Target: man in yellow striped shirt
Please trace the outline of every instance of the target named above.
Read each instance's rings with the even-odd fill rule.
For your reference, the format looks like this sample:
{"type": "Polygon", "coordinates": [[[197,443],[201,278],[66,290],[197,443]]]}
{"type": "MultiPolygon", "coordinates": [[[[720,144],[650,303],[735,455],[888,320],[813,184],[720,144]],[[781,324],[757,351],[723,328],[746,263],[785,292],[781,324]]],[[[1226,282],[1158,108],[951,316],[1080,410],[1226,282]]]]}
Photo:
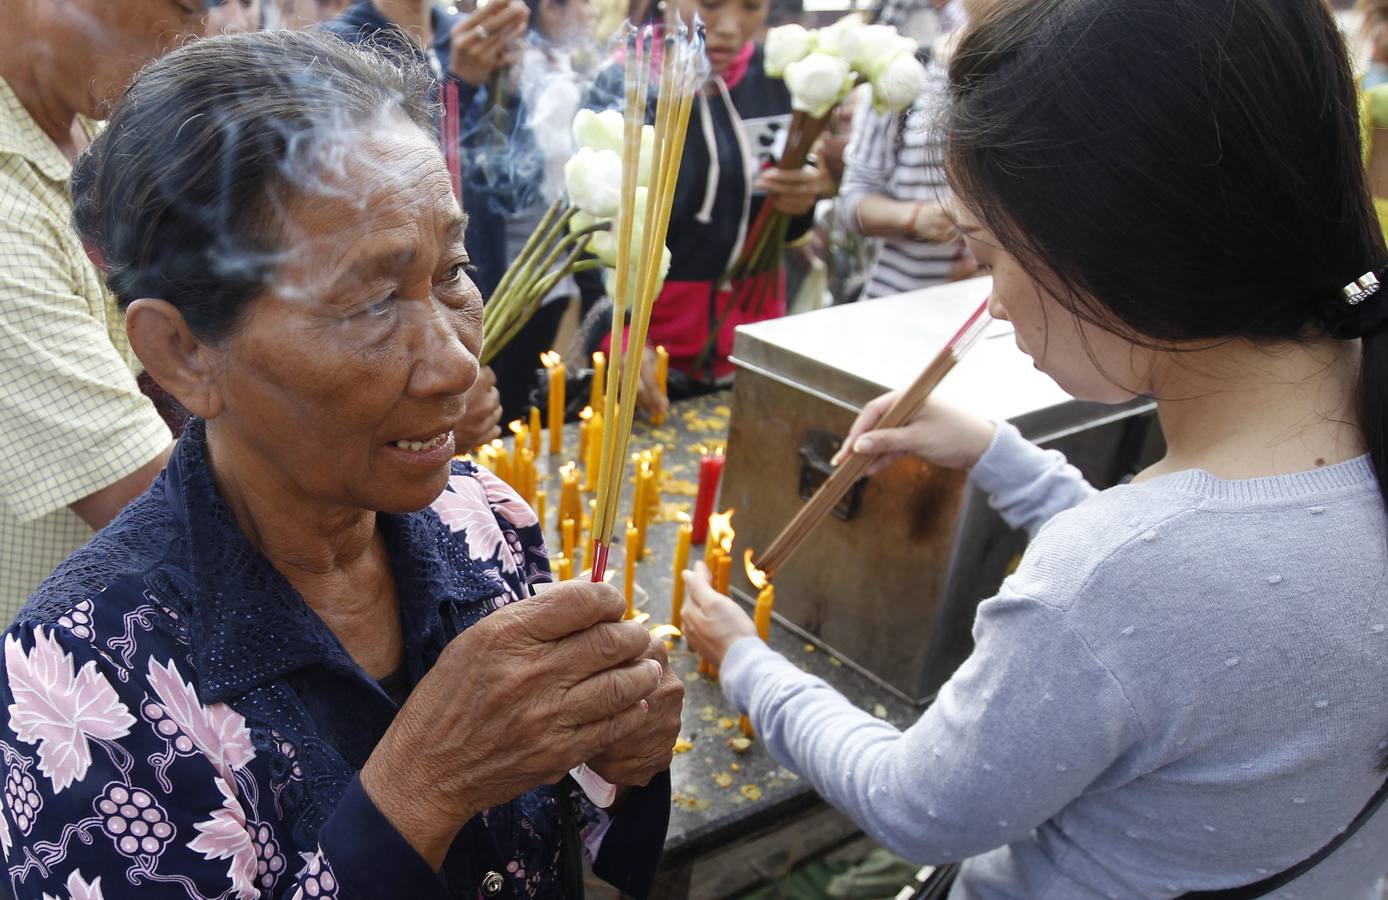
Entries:
{"type": "Polygon", "coordinates": [[[0,623],[8,623],[32,590],[56,565],[146,489],[168,458],[172,437],[153,405],[137,388],[138,363],[126,340],[123,319],[71,226],[72,209],[68,185],[72,162],[87,144],[91,128],[144,64],[203,30],[203,0],[15,0],[0,17],[0,205],[0,623]]]}

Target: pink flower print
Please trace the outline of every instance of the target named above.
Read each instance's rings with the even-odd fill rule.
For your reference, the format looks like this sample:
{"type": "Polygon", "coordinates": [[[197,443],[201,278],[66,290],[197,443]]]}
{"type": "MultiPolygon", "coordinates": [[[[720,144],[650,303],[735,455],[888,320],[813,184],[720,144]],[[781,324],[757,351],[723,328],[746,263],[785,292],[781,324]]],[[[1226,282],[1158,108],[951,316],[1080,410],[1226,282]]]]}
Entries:
{"type": "Polygon", "coordinates": [[[223,780],[229,783],[233,780],[233,771],[242,768],[255,757],[250,734],[243,717],[221,702],[206,708],[201,705],[191,685],[183,680],[174,661],[162,666],[151,657],[148,668],[148,679],[167,716],[177,727],[217,768],[223,780]]]}
{"type": "Polygon", "coordinates": [[[37,790],[37,784],[27,769],[12,763],[8,768],[3,789],[3,799],[7,810],[21,834],[28,835],[42,806],[42,799],[37,790]]]}
{"type": "Polygon", "coordinates": [[[131,858],[160,855],[175,835],[176,830],[166,813],[149,792],[139,788],[131,788],[120,782],[110,782],[94,804],[95,811],[100,818],[103,830],[112,840],[119,852],[131,858]]]}
{"type": "Polygon", "coordinates": [[[178,754],[185,755],[191,754],[195,748],[192,739],[181,731],[177,722],[166,713],[165,708],[158,703],[150,700],[143,705],[142,712],[145,719],[152,725],[159,735],[170,742],[178,754]]]}
{"type": "Polygon", "coordinates": [[[322,857],[321,850],[314,853],[300,853],[306,864],[298,873],[299,885],[291,900],[335,900],[338,896],[338,884],[327,860],[322,857]]]}
{"type": "Polygon", "coordinates": [[[0,853],[3,853],[4,859],[8,862],[13,843],[12,835],[9,824],[9,816],[5,814],[0,814],[0,853]]]}
{"type": "MultiPolygon", "coordinates": [[[[101,878],[98,876],[89,883],[84,880],[79,870],[75,870],[69,874],[65,885],[69,895],[68,900],[104,900],[101,888],[101,878]]],[[[44,900],[50,900],[50,895],[44,893],[44,900]]]]}
{"type": "Polygon", "coordinates": [[[94,633],[92,626],[92,602],[89,598],[77,604],[66,614],[58,618],[57,624],[68,630],[78,637],[89,641],[93,639],[94,633]]]}
{"type": "Polygon", "coordinates": [[[539,521],[535,512],[511,487],[490,471],[480,467],[474,480],[481,485],[490,505],[517,529],[537,525],[539,521]]]}
{"type": "Polygon", "coordinates": [[[257,881],[261,888],[268,894],[285,867],[285,859],[281,852],[270,828],[267,824],[262,823],[254,827],[252,836],[256,854],[256,863],[257,881]]]}
{"type": "Polygon", "coordinates": [[[89,659],[75,675],[72,656],[64,651],[56,639],[41,626],[34,628],[35,648],[26,655],[18,639],[11,634],[5,638],[5,664],[14,702],[9,706],[10,726],[20,740],[38,745],[39,771],[51,779],[55,795],[85,777],[91,762],[89,739],[116,740],[129,734],[135,719],[119,699],[114,688],[89,659]]]}
{"type": "MultiPolygon", "coordinates": [[[[480,561],[489,561],[496,558],[505,541],[482,486],[474,478],[467,476],[452,476],[448,483],[453,490],[445,490],[430,506],[453,533],[464,531],[471,558],[480,561]]],[[[511,563],[510,552],[500,554],[504,565],[511,563]]]]}
{"type": "Polygon", "coordinates": [[[256,885],[258,854],[240,802],[222,779],[213,780],[223,797],[223,805],[212,813],[211,819],[193,825],[200,834],[187,844],[191,850],[201,853],[206,860],[231,859],[228,874],[234,891],[240,900],[252,900],[259,895],[256,885]]]}

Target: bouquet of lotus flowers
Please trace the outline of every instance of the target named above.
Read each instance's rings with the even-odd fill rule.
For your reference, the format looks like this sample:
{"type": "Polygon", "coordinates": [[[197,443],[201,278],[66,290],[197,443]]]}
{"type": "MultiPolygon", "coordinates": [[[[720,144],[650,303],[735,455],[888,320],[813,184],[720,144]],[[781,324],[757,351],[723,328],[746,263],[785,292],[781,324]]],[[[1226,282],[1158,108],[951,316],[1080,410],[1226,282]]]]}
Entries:
{"type": "MultiPolygon", "coordinates": [[[[534,315],[547,295],[566,275],[603,266],[611,269],[617,265],[616,234],[619,228],[619,202],[623,180],[621,151],[624,125],[622,113],[614,110],[601,113],[580,109],[572,126],[578,150],[564,167],[566,194],[554,201],[484,308],[484,343],[482,362],[488,364],[534,315]],[[597,259],[583,259],[584,253],[590,253],[597,259]]],[[[648,124],[643,132],[633,228],[633,240],[641,241],[655,130],[648,124]]],[[[662,280],[669,265],[669,249],[665,251],[659,275],[662,280]]]]}
{"type": "MultiPolygon", "coordinates": [[[[878,110],[900,112],[910,106],[924,89],[927,78],[925,67],[916,59],[917,43],[885,24],[867,25],[854,13],[825,28],[811,31],[795,23],[770,29],[765,40],[765,68],[768,75],[783,79],[791,94],[793,114],[784,149],[777,164],[782,170],[794,170],[806,165],[810,151],[827,126],[835,109],[859,83],[872,85],[872,102],[878,110]]],[[[789,218],[766,202],[749,230],[741,253],[718,287],[735,287],[734,301],[722,315],[733,308],[758,309],[778,283],[789,218]]],[[[721,320],[711,339],[715,341],[721,320]]]]}

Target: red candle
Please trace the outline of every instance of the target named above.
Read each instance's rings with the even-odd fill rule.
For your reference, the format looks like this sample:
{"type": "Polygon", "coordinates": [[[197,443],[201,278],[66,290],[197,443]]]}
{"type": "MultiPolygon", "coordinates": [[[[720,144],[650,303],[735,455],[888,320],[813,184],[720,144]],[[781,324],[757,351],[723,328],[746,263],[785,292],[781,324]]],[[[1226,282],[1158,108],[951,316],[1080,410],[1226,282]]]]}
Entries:
{"type": "Polygon", "coordinates": [[[693,522],[692,544],[703,545],[707,539],[708,519],[713,510],[725,462],[725,454],[720,450],[713,454],[704,456],[701,461],[699,482],[693,522]]]}

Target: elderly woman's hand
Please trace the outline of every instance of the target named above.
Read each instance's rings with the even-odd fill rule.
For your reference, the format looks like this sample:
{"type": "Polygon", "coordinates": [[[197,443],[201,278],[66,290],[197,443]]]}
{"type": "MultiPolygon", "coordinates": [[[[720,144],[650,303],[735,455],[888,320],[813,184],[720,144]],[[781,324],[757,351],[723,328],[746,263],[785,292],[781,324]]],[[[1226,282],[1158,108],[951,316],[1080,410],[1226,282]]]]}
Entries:
{"type": "Polygon", "coordinates": [[[501,67],[515,62],[517,58],[517,43],[528,27],[529,9],[522,0],[497,0],[458,21],[453,27],[449,70],[458,78],[474,86],[483,85],[501,67]]]}
{"type": "Polygon", "coordinates": [[[650,715],[647,700],[661,688],[662,665],[646,657],[651,636],[641,624],[622,621],[626,602],[612,586],[569,581],[535,597],[500,608],[455,638],[412,693],[361,771],[361,784],[383,815],[436,868],[462,825],[482,810],[504,803],[539,785],[557,782],[573,767],[647,732],[650,715]]]}
{"type": "Polygon", "coordinates": [[[736,602],[714,590],[711,585],[709,570],[702,562],[698,562],[692,571],[685,572],[685,582],[689,596],[683,612],[684,634],[690,646],[715,666],[720,666],[727,650],[741,638],[756,636],[756,629],[752,620],[736,602]]]}
{"type": "Polygon", "coordinates": [[[455,425],[455,440],[460,452],[465,452],[501,436],[500,424],[503,412],[495,374],[490,367],[483,366],[477,380],[466,396],[466,410],[462,420],[455,425]]]}
{"type": "Polygon", "coordinates": [[[645,786],[657,774],[669,768],[673,755],[673,747],[680,731],[684,689],[683,683],[670,667],[664,642],[652,636],[645,658],[661,663],[663,671],[659,686],[653,694],[646,699],[650,709],[645,723],[637,733],[601,756],[588,761],[590,767],[610,783],[620,786],[645,786]]]}

